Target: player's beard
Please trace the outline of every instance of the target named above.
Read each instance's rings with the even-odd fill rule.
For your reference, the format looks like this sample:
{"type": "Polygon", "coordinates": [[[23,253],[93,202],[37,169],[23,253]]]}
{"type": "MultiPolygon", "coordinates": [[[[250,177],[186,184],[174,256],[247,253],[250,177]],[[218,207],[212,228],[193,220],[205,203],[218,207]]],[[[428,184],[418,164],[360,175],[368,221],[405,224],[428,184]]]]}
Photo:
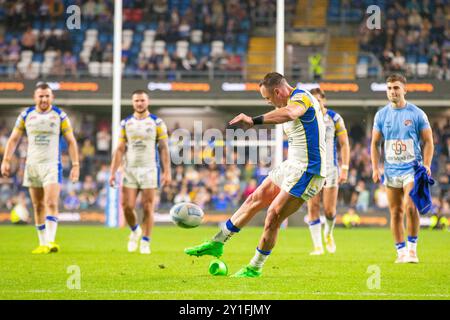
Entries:
{"type": "Polygon", "coordinates": [[[51,105],[50,103],[40,103],[39,105],[39,109],[44,112],[49,110],[49,109],[51,105]]]}

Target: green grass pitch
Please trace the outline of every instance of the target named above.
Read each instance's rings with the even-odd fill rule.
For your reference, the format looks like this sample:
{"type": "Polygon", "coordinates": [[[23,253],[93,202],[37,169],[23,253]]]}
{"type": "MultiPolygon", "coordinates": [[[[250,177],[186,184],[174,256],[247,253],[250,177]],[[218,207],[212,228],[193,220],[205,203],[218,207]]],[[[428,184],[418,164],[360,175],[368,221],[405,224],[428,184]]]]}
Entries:
{"type": "MultiPolygon", "coordinates": [[[[312,246],[308,229],[291,227],[280,231],[278,243],[266,264],[261,278],[245,279],[212,276],[207,272],[211,257],[189,257],[182,252],[185,247],[197,244],[215,234],[218,228],[204,226],[189,230],[166,226],[157,226],[152,237],[152,254],[147,256],[126,252],[128,229],[112,229],[90,226],[70,226],[60,225],[57,236],[62,252],[55,254],[32,256],[31,251],[37,244],[36,230],[31,226],[0,226],[0,299],[214,299],[261,299],[265,300],[294,299],[450,299],[450,232],[421,230],[418,249],[420,264],[394,264],[395,250],[389,229],[362,229],[345,230],[338,227],[335,232],[337,251],[334,255],[308,256],[312,246]],[[69,266],[78,266],[80,271],[80,289],[68,289],[73,274],[69,266]],[[377,269],[379,273],[379,288],[376,287],[377,269]],[[367,286],[372,283],[372,290],[367,286]]],[[[249,262],[254,253],[262,228],[248,227],[235,236],[226,244],[223,258],[232,274],[249,262]]]]}

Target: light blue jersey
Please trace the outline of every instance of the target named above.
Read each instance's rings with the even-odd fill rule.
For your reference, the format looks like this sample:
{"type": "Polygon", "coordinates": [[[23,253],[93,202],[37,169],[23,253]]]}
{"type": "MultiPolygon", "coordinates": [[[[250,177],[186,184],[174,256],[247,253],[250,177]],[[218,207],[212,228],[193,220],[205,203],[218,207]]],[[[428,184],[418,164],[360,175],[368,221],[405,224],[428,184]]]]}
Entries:
{"type": "Polygon", "coordinates": [[[411,173],[414,173],[413,162],[415,160],[422,162],[422,157],[420,143],[421,131],[430,127],[427,116],[420,108],[408,102],[404,108],[394,108],[390,103],[377,112],[375,116],[373,128],[381,133],[384,139],[384,155],[385,153],[384,165],[385,175],[389,177],[396,177],[411,173]]]}

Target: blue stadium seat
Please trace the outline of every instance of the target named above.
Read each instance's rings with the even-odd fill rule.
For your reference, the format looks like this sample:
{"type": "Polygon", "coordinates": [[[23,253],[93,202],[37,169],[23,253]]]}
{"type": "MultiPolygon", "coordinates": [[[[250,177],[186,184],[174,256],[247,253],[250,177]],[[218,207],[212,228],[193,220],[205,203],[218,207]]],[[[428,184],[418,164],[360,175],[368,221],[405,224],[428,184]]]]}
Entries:
{"type": "Polygon", "coordinates": [[[44,61],[44,57],[43,54],[39,53],[34,53],[32,59],[33,62],[38,62],[42,63],[44,61]]]}
{"type": "Polygon", "coordinates": [[[142,33],[138,33],[136,31],[133,35],[133,43],[140,43],[138,44],[142,43],[144,38],[142,33]]]}
{"type": "Polygon", "coordinates": [[[224,47],[224,50],[230,53],[234,53],[234,46],[232,44],[226,43],[224,47]]]}
{"type": "Polygon", "coordinates": [[[242,34],[239,34],[237,40],[239,45],[243,45],[247,46],[249,37],[248,38],[248,34],[244,33],[240,33],[242,34]]]}
{"type": "Polygon", "coordinates": [[[9,32],[5,34],[4,39],[6,43],[10,43],[13,38],[16,38],[14,34],[13,33],[9,33],[9,32]]]}
{"type": "Polygon", "coordinates": [[[172,55],[175,53],[176,49],[176,44],[172,43],[167,43],[166,47],[168,51],[169,54],[172,55]]]}
{"type": "Polygon", "coordinates": [[[236,48],[235,53],[239,55],[244,56],[246,54],[247,50],[247,46],[239,45],[237,45],[236,48]]]}
{"type": "Polygon", "coordinates": [[[369,57],[365,56],[359,56],[358,63],[359,64],[369,64],[369,57]]]}
{"type": "Polygon", "coordinates": [[[146,29],[147,28],[145,24],[146,23],[137,23],[136,28],[136,30],[134,31],[141,33],[143,33],[146,29]]]}
{"type": "Polygon", "coordinates": [[[199,56],[201,56],[201,45],[197,44],[191,44],[190,47],[190,49],[195,57],[198,59],[199,56]]]}
{"type": "Polygon", "coordinates": [[[201,50],[201,55],[204,56],[209,56],[210,52],[211,52],[211,48],[210,44],[203,44],[201,50]]]}
{"type": "Polygon", "coordinates": [[[421,55],[420,57],[419,55],[418,62],[419,63],[428,63],[428,57],[426,56],[421,55]]]}
{"type": "Polygon", "coordinates": [[[42,29],[42,25],[40,21],[34,21],[32,25],[32,28],[35,29],[40,30],[42,29]]]}
{"type": "Polygon", "coordinates": [[[249,19],[246,19],[242,21],[240,25],[241,29],[246,31],[250,30],[251,24],[249,19]]]}

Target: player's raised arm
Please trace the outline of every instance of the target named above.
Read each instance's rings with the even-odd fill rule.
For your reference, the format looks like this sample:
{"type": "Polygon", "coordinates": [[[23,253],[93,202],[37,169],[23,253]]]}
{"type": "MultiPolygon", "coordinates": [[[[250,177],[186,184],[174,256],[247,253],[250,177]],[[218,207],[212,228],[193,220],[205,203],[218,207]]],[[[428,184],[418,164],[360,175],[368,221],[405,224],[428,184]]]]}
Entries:
{"type": "Polygon", "coordinates": [[[13,154],[22,136],[24,131],[16,127],[12,131],[11,135],[8,140],[5,148],[3,160],[1,166],[1,174],[6,177],[10,177],[10,162],[13,154]]]}
{"type": "Polygon", "coordinates": [[[374,183],[377,183],[381,181],[381,177],[379,167],[379,160],[380,156],[379,145],[381,141],[382,135],[378,130],[374,129],[372,131],[371,152],[371,160],[373,173],[372,176],[374,183]]]}

